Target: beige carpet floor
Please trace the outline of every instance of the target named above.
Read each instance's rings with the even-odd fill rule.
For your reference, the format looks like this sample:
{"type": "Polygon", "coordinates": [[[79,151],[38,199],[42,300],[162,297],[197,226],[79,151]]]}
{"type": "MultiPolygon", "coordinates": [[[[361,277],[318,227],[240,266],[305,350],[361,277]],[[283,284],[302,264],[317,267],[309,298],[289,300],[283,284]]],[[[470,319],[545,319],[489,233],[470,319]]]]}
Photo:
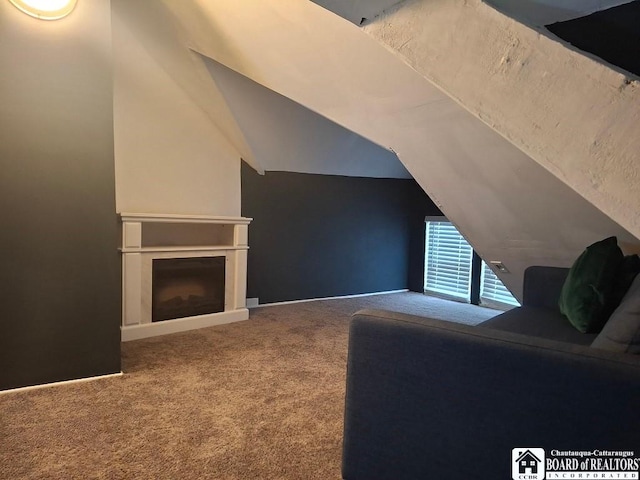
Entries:
{"type": "Polygon", "coordinates": [[[126,343],[122,345],[123,376],[119,377],[0,395],[0,479],[313,479],[340,479],[342,423],[349,315],[361,308],[384,308],[474,324],[496,315],[498,311],[440,300],[411,292],[253,308],[248,321],[126,343]]]}

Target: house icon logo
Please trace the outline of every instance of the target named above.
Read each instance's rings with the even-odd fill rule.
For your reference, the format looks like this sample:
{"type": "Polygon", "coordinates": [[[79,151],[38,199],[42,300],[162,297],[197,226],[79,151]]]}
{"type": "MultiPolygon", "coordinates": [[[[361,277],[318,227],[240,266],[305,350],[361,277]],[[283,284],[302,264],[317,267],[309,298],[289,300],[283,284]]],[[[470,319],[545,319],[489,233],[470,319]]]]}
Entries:
{"type": "Polygon", "coordinates": [[[544,480],[545,476],[545,451],[541,448],[516,448],[512,450],[512,480],[544,480]]]}

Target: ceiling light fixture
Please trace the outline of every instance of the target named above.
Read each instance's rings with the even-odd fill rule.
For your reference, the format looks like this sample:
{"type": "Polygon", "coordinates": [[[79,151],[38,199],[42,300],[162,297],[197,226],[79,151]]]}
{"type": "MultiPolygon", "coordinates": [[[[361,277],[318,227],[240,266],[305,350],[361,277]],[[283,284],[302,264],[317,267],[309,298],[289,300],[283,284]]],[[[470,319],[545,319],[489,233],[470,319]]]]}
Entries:
{"type": "Polygon", "coordinates": [[[67,16],[74,8],[78,0],[9,0],[12,4],[25,13],[36,18],[46,20],[56,20],[67,16]]]}

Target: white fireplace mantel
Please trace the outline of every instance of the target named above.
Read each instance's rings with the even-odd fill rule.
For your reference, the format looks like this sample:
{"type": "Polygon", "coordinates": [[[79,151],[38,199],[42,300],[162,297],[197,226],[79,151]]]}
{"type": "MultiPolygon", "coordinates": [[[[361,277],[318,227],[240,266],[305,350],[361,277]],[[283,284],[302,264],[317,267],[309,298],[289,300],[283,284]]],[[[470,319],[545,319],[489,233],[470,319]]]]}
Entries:
{"type": "Polygon", "coordinates": [[[243,217],[206,216],[166,214],[121,213],[122,233],[122,242],[120,250],[122,254],[123,278],[122,341],[132,340],[238,321],[247,319],[250,315],[246,305],[246,290],[248,235],[248,226],[252,219],[243,217]],[[152,267],[154,259],[225,256],[225,307],[223,312],[155,322],[151,322],[152,284],[152,267]]]}
{"type": "Polygon", "coordinates": [[[240,217],[218,216],[189,215],[167,214],[130,213],[129,213],[120,213],[121,222],[145,222],[168,223],[195,223],[218,224],[225,224],[248,225],[252,220],[252,218],[240,217]]]}

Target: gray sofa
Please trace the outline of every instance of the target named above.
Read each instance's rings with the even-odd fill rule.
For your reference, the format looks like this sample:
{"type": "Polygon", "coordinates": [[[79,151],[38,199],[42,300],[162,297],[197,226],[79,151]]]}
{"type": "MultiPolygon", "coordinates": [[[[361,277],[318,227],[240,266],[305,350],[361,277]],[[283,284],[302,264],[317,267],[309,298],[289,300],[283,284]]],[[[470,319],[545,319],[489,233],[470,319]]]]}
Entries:
{"type": "Polygon", "coordinates": [[[534,447],[549,450],[632,450],[640,458],[640,356],[597,349],[590,346],[597,334],[583,334],[574,329],[557,310],[558,296],[568,270],[548,267],[530,267],[525,274],[523,306],[504,313],[476,327],[385,311],[363,310],[354,315],[350,328],[344,432],[342,473],[345,480],[408,479],[511,479],[512,449],[534,447]]]}

